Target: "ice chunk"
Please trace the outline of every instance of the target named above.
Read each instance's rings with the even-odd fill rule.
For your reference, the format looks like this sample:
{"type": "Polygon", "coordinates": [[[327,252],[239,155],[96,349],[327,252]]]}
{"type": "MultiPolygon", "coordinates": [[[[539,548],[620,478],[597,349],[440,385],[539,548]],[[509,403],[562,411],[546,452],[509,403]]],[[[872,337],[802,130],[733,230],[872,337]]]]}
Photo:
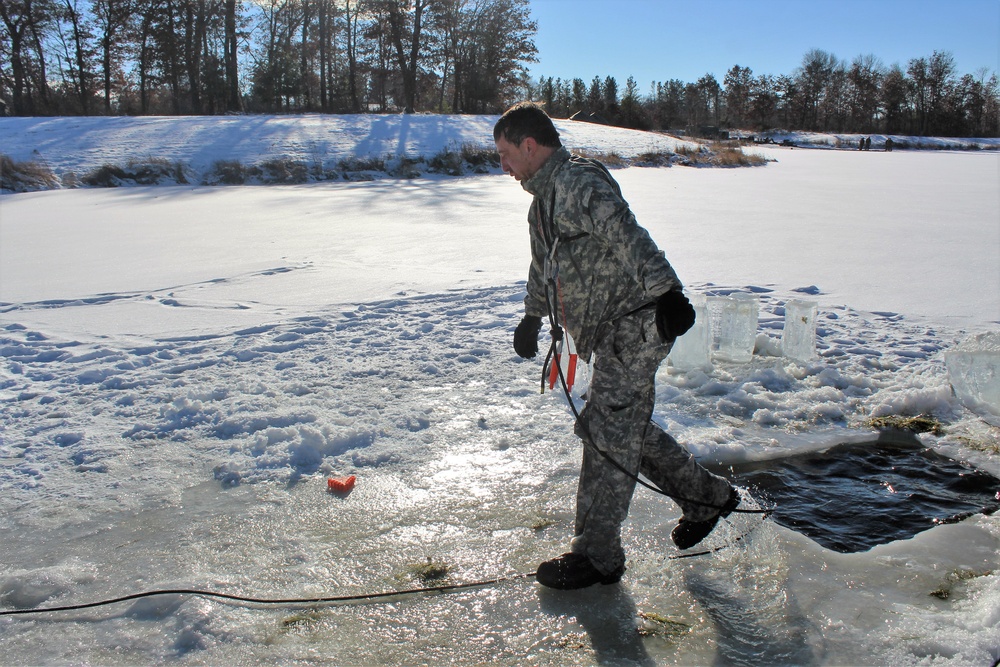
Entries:
{"type": "Polygon", "coordinates": [[[691,295],[690,299],[696,315],[695,323],[691,329],[675,341],[668,358],[672,366],[679,371],[703,370],[707,372],[711,370],[712,328],[705,298],[699,295],[691,295]]]}
{"type": "Polygon", "coordinates": [[[784,326],[782,337],[782,349],[784,356],[797,361],[808,361],[816,357],[816,320],[818,309],[817,302],[793,299],[786,302],[784,326]]]}
{"type": "Polygon", "coordinates": [[[949,380],[957,396],[966,407],[978,413],[990,424],[1000,427],[1000,332],[986,332],[967,338],[954,348],[945,354],[949,380]]]}
{"type": "Polygon", "coordinates": [[[716,358],[725,361],[744,363],[751,361],[756,341],[758,321],[759,299],[755,294],[738,293],[728,296],[708,298],[708,308],[713,320],[713,334],[717,343],[716,358]]]}

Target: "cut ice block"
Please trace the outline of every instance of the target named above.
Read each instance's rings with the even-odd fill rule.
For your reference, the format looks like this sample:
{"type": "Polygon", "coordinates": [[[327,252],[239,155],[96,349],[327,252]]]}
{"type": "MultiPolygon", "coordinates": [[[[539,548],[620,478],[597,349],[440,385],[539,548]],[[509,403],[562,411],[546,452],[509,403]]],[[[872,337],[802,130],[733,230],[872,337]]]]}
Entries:
{"type": "Polygon", "coordinates": [[[708,299],[709,310],[712,314],[713,320],[714,337],[718,343],[716,357],[725,361],[744,363],[752,360],[757,334],[759,301],[757,296],[752,294],[738,293],[729,296],[719,297],[712,297],[708,299]]]}
{"type": "Polygon", "coordinates": [[[813,301],[799,300],[792,300],[786,301],[784,327],[782,337],[782,349],[783,355],[791,359],[801,361],[808,361],[816,357],[816,320],[818,309],[817,303],[813,301]]]}
{"type": "Polygon", "coordinates": [[[695,323],[691,329],[683,335],[676,339],[668,357],[671,364],[678,371],[702,370],[707,371],[711,370],[712,327],[705,299],[694,294],[690,299],[696,315],[695,323]]]}
{"type": "Polygon", "coordinates": [[[988,332],[975,335],[966,339],[945,354],[945,359],[950,383],[958,397],[965,406],[979,414],[990,424],[1000,427],[1000,332],[988,332]]]}

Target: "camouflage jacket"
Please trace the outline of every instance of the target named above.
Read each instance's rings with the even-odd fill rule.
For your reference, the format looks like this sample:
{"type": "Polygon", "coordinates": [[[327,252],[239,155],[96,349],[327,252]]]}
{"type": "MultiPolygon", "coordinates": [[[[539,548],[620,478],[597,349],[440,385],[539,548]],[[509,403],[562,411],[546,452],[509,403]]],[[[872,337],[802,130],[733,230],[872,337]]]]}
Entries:
{"type": "Polygon", "coordinates": [[[525,300],[525,313],[547,319],[550,305],[555,321],[571,333],[581,359],[589,360],[594,347],[616,319],[652,304],[660,294],[683,287],[675,272],[645,229],[639,226],[617,183],[605,167],[596,161],[571,155],[565,148],[559,148],[523,186],[534,198],[528,213],[532,256],[525,300]]]}

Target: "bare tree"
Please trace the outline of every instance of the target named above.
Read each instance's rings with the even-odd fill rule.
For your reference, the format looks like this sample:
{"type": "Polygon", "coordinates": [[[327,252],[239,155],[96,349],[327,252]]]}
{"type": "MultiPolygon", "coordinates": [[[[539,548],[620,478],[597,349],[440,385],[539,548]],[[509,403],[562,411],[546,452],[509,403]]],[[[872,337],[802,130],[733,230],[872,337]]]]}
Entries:
{"type": "Polygon", "coordinates": [[[133,0],[93,0],[93,10],[96,24],[100,32],[99,36],[101,55],[101,61],[104,95],[104,112],[111,115],[113,98],[112,83],[116,71],[120,66],[127,42],[124,34],[133,20],[135,6],[133,0]]]}
{"type": "Polygon", "coordinates": [[[402,78],[404,113],[412,113],[416,110],[417,96],[417,77],[421,52],[424,11],[430,6],[430,0],[379,0],[378,4],[387,14],[390,42],[393,48],[397,66],[402,78]]]}
{"type": "Polygon", "coordinates": [[[92,97],[91,87],[93,50],[90,46],[93,36],[89,29],[84,11],[79,5],[79,0],[64,0],[61,15],[69,24],[70,29],[69,42],[65,48],[65,57],[69,70],[70,77],[81,111],[85,115],[90,114],[90,101],[92,97]]]}
{"type": "Polygon", "coordinates": [[[7,52],[9,56],[11,71],[11,89],[14,115],[33,115],[38,109],[38,102],[45,100],[47,88],[47,82],[44,73],[44,54],[41,48],[40,34],[52,16],[50,3],[45,0],[3,0],[0,4],[0,18],[8,43],[7,52]]]}
{"type": "Polygon", "coordinates": [[[827,92],[837,61],[834,55],[819,49],[813,49],[805,54],[801,66],[795,74],[798,96],[796,101],[800,116],[799,120],[800,126],[807,129],[816,130],[820,129],[820,111],[824,96],[827,92]]]}
{"type": "Polygon", "coordinates": [[[853,129],[863,132],[871,132],[875,129],[879,108],[879,94],[885,75],[885,69],[880,60],[873,53],[856,57],[852,62],[848,75],[849,93],[852,118],[854,122],[853,129]]]}
{"type": "Polygon", "coordinates": [[[238,36],[237,32],[238,16],[237,10],[238,6],[237,0],[225,0],[224,21],[224,39],[225,69],[227,94],[227,111],[243,111],[242,96],[240,91],[238,65],[238,36]]]}

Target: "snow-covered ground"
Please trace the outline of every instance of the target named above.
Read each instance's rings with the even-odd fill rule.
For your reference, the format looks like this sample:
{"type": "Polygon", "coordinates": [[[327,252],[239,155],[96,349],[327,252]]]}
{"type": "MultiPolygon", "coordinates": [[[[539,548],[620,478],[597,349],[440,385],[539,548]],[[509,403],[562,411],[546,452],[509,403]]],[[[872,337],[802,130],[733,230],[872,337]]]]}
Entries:
{"type": "MultiPolygon", "coordinates": [[[[458,150],[465,146],[493,148],[492,128],[497,116],[401,115],[317,115],[192,117],[180,122],[174,117],[144,117],[4,118],[0,124],[0,135],[4,140],[1,151],[16,161],[37,161],[49,166],[59,177],[71,172],[77,175],[106,164],[124,165],[130,160],[156,159],[182,163],[196,182],[219,160],[235,160],[245,164],[259,164],[271,159],[295,161],[328,168],[347,158],[374,158],[430,157],[445,149],[458,150]]],[[[576,150],[586,152],[615,152],[626,157],[648,152],[675,151],[678,146],[695,147],[694,143],[665,135],[633,131],[578,122],[559,121],[564,141],[576,150]]]]}
{"type": "MultiPolygon", "coordinates": [[[[568,546],[580,449],[564,402],[557,393],[538,394],[540,362],[517,359],[509,341],[520,315],[528,253],[524,221],[529,198],[508,176],[488,175],[249,187],[170,186],[48,191],[0,198],[0,609],[83,602],[157,588],[197,587],[265,597],[332,596],[413,587],[412,566],[432,559],[450,566],[449,581],[468,582],[525,572],[568,546]],[[327,476],[356,474],[357,488],[346,498],[325,493],[327,476]]],[[[695,295],[750,291],[761,299],[758,352],[749,364],[716,363],[712,372],[660,370],[656,418],[707,462],[723,466],[877,437],[866,422],[874,416],[931,414],[944,424],[944,435],[919,435],[923,444],[1000,476],[999,432],[954,398],[943,354],[969,335],[1000,326],[1000,156],[994,152],[822,151],[754,147],[774,162],[750,169],[631,168],[614,171],[631,205],[695,295]],[[784,303],[794,297],[819,303],[818,358],[806,364],[779,355],[784,303]]],[[[243,606],[190,597],[155,598],[86,612],[0,618],[0,656],[5,664],[233,664],[993,664],[1000,651],[1000,518],[980,515],[858,554],[837,554],[772,521],[757,526],[749,538],[710,557],[675,560],[668,533],[678,514],[674,504],[639,489],[626,530],[629,569],[622,586],[556,594],[525,580],[443,596],[402,598],[379,604],[298,608],[243,606]]],[[[445,146],[490,145],[493,117],[190,118],[186,119],[0,119],[3,152],[18,160],[43,159],[60,175],[140,156],[168,157],[201,172],[219,158],[255,162],[270,156],[320,160],[369,155],[433,154],[445,146]]],[[[559,125],[570,147],[627,155],[676,146],[668,137],[566,122],[559,125]]],[[[735,518],[721,537],[752,527],[735,518]]]]}

